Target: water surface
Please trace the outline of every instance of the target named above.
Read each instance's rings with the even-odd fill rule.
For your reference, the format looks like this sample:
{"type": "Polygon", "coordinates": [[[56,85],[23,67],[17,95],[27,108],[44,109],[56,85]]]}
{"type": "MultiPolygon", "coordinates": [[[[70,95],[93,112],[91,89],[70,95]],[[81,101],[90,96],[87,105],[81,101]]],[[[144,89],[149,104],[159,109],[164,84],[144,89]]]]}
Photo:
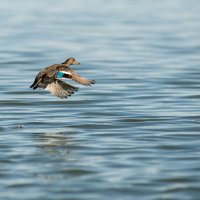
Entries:
{"type": "Polygon", "coordinates": [[[68,199],[122,199],[126,200],[139,199],[194,199],[198,200],[200,193],[200,142],[199,138],[200,126],[200,92],[200,74],[199,70],[200,56],[200,41],[199,37],[200,29],[199,0],[170,0],[165,2],[154,0],[137,0],[109,1],[102,0],[74,1],[49,1],[2,0],[0,7],[1,30],[0,37],[1,44],[0,49],[0,96],[0,199],[17,200],[29,199],[33,200],[68,199]],[[60,63],[70,56],[75,57],[82,65],[73,67],[80,74],[90,79],[94,79],[98,82],[91,87],[80,86],[79,92],[66,100],[59,99],[41,90],[32,91],[29,87],[38,71],[44,67],[56,63],[60,63]]]}

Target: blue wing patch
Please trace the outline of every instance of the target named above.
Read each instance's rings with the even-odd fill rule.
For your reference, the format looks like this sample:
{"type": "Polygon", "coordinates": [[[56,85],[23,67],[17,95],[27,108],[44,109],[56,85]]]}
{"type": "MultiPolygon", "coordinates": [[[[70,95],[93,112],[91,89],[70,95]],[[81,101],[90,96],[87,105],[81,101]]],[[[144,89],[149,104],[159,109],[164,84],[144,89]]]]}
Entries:
{"type": "Polygon", "coordinates": [[[57,74],[57,78],[62,78],[64,74],[63,72],[58,72],[57,74]]]}

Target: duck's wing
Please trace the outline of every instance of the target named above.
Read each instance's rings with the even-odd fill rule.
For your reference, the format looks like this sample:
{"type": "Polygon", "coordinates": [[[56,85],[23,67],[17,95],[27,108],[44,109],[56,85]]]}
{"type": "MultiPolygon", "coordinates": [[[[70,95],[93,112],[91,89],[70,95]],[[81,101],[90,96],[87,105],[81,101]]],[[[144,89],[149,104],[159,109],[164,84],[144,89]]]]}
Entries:
{"type": "Polygon", "coordinates": [[[95,83],[95,80],[90,80],[83,77],[78,74],[68,66],[67,66],[59,65],[61,66],[57,66],[57,71],[64,71],[70,74],[72,76],[69,76],[69,78],[83,85],[90,86],[90,85],[95,83]]]}
{"type": "Polygon", "coordinates": [[[59,64],[54,64],[54,65],[47,67],[42,70],[37,74],[33,83],[30,87],[31,88],[35,89],[39,86],[37,85],[40,85],[44,76],[53,77],[53,76],[56,72],[57,70],[57,66],[58,68],[59,64]]]}
{"type": "Polygon", "coordinates": [[[95,81],[94,80],[90,80],[83,77],[78,74],[68,66],[67,66],[64,64],[54,64],[54,65],[44,68],[43,70],[39,72],[35,79],[34,83],[30,86],[31,88],[36,89],[42,82],[44,77],[48,77],[50,78],[55,77],[57,72],[62,71],[63,71],[67,72],[69,76],[66,77],[70,79],[71,79],[83,85],[89,86],[90,85],[95,83],[95,81]]]}
{"type": "Polygon", "coordinates": [[[50,92],[51,94],[61,98],[66,98],[72,94],[74,94],[74,92],[78,90],[78,88],[64,82],[59,80],[55,80],[54,82],[48,84],[45,88],[45,90],[50,92]]]}

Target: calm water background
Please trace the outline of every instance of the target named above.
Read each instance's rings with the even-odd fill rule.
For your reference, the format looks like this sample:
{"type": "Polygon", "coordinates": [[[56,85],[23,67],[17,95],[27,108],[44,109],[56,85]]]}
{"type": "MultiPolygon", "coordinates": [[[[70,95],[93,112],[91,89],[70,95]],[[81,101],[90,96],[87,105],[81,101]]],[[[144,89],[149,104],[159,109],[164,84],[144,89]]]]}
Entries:
{"type": "Polygon", "coordinates": [[[94,200],[111,199],[121,200],[144,199],[150,200],[157,199],[200,199],[200,60],[200,0],[170,0],[166,1],[154,0],[117,0],[57,1],[49,0],[37,1],[31,0],[27,1],[1,0],[0,7],[0,22],[1,26],[0,37],[0,141],[0,199],[13,200],[23,200],[88,199],[94,200]],[[80,90],[74,95],[66,100],[59,99],[41,90],[33,91],[28,88],[39,70],[54,63],[59,63],[72,56],[76,58],[82,65],[73,67],[82,75],[98,82],[92,87],[80,86],[80,90]]]}

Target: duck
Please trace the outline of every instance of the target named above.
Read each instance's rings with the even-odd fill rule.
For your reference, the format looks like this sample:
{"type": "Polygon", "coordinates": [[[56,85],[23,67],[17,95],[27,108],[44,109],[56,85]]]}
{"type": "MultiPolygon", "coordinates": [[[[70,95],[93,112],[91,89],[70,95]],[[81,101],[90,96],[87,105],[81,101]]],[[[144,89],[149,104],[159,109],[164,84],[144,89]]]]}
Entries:
{"type": "Polygon", "coordinates": [[[70,79],[78,83],[86,86],[90,86],[95,83],[95,80],[90,80],[81,76],[77,73],[69,66],[74,65],[80,65],[80,64],[75,58],[71,57],[72,58],[69,58],[64,62],[60,64],[54,64],[50,66],[43,69],[37,74],[33,83],[30,87],[34,90],[38,88],[42,88],[47,91],[51,93],[51,94],[60,98],[67,98],[67,97],[72,95],[76,91],[79,89],[79,88],[69,84],[65,82],[65,80],[70,79]]]}

